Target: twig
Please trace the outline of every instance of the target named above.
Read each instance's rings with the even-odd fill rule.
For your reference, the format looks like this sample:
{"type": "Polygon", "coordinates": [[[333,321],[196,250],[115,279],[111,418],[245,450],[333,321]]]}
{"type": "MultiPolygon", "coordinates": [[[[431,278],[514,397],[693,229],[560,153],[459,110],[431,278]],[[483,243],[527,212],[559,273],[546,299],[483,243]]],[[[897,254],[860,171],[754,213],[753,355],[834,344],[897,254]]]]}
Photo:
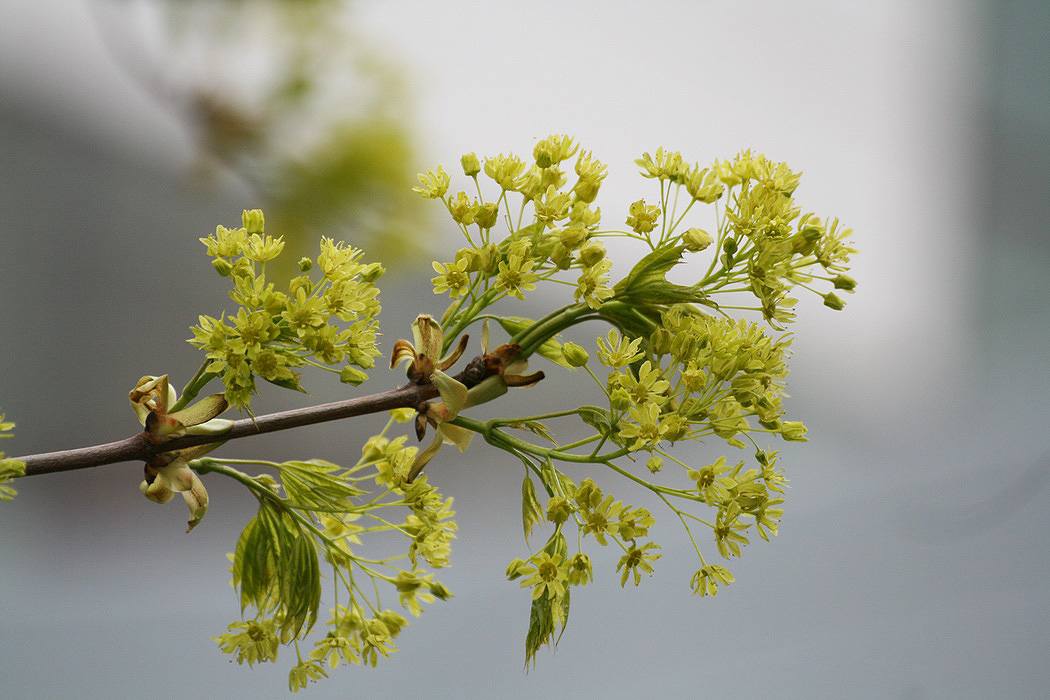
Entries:
{"type": "Polygon", "coordinates": [[[219,442],[400,408],[416,408],[420,403],[439,395],[436,387],[430,383],[423,385],[410,384],[395,390],[346,400],[280,412],[234,421],[233,426],[218,439],[213,435],[189,435],[173,439],[161,445],[150,444],[143,433],[120,441],[81,448],[26,456],[15,458],[25,463],[25,476],[29,476],[81,469],[128,461],[144,461],[156,454],[211,443],[219,442]]]}

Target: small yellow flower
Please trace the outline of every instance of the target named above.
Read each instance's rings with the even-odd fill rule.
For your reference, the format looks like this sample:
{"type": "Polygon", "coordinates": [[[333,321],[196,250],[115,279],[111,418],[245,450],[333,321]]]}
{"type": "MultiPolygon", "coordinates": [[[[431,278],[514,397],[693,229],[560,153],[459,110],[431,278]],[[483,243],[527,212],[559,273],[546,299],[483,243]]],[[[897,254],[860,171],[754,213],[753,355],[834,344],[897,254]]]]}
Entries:
{"type": "Polygon", "coordinates": [[[414,191],[429,199],[437,199],[443,197],[447,191],[450,180],[449,176],[440,165],[436,171],[429,171],[425,174],[419,174],[418,179],[422,186],[413,188],[414,191]]]}
{"type": "Polygon", "coordinates": [[[435,294],[449,293],[450,298],[455,299],[465,295],[470,287],[470,277],[467,271],[468,259],[461,258],[455,262],[446,264],[433,262],[432,266],[439,276],[432,278],[432,282],[435,294]]]}
{"type": "Polygon", "coordinates": [[[629,215],[626,220],[627,225],[631,226],[634,231],[638,233],[648,233],[654,230],[657,221],[658,221],[661,211],[659,207],[646,205],[644,200],[638,200],[630,205],[629,210],[629,215]]]}
{"type": "Polygon", "coordinates": [[[523,569],[522,574],[530,576],[521,582],[521,587],[533,586],[532,599],[537,599],[546,593],[551,600],[560,599],[565,593],[568,574],[560,554],[551,556],[548,552],[542,552],[528,561],[534,566],[523,569]]]}

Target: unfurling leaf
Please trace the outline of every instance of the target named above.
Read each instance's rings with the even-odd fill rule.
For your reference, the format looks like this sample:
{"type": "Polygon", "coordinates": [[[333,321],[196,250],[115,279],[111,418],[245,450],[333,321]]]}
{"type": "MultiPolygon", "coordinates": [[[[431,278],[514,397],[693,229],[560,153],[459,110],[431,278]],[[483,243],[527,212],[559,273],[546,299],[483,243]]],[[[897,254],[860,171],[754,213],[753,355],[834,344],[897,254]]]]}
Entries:
{"type": "Polygon", "coordinates": [[[523,480],[522,489],[522,513],[524,534],[527,540],[530,535],[534,526],[544,521],[543,510],[537,499],[534,485],[530,476],[527,475],[523,480]]]}

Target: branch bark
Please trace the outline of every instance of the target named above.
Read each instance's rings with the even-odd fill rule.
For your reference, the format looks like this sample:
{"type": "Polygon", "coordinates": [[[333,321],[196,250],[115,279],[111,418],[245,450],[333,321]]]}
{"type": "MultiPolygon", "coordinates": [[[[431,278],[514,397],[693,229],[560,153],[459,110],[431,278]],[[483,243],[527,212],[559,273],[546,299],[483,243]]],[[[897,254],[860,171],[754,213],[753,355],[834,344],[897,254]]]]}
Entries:
{"type": "Polygon", "coordinates": [[[410,384],[395,390],[346,400],[274,413],[235,421],[232,427],[218,439],[210,435],[189,435],[171,440],[161,445],[150,444],[143,433],[120,441],[69,450],[38,454],[14,458],[25,463],[25,476],[54,473],[129,461],[145,461],[155,454],[211,443],[224,442],[235,439],[400,408],[417,408],[421,402],[439,396],[436,387],[430,383],[423,385],[410,384]]]}

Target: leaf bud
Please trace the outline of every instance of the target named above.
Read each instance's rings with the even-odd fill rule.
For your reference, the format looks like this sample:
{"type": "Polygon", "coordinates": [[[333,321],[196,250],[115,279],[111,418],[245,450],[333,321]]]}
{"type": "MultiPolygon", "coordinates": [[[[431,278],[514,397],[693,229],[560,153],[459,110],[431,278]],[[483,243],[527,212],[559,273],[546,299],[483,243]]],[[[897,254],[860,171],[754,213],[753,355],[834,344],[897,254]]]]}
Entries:
{"type": "Polygon", "coordinates": [[[479,159],[474,152],[470,152],[461,157],[461,164],[465,174],[470,177],[475,177],[480,172],[481,168],[479,159]]]}
{"type": "Polygon", "coordinates": [[[565,359],[572,367],[580,367],[586,364],[589,360],[589,356],[587,352],[583,347],[571,342],[566,342],[562,347],[562,352],[565,359]]]}

